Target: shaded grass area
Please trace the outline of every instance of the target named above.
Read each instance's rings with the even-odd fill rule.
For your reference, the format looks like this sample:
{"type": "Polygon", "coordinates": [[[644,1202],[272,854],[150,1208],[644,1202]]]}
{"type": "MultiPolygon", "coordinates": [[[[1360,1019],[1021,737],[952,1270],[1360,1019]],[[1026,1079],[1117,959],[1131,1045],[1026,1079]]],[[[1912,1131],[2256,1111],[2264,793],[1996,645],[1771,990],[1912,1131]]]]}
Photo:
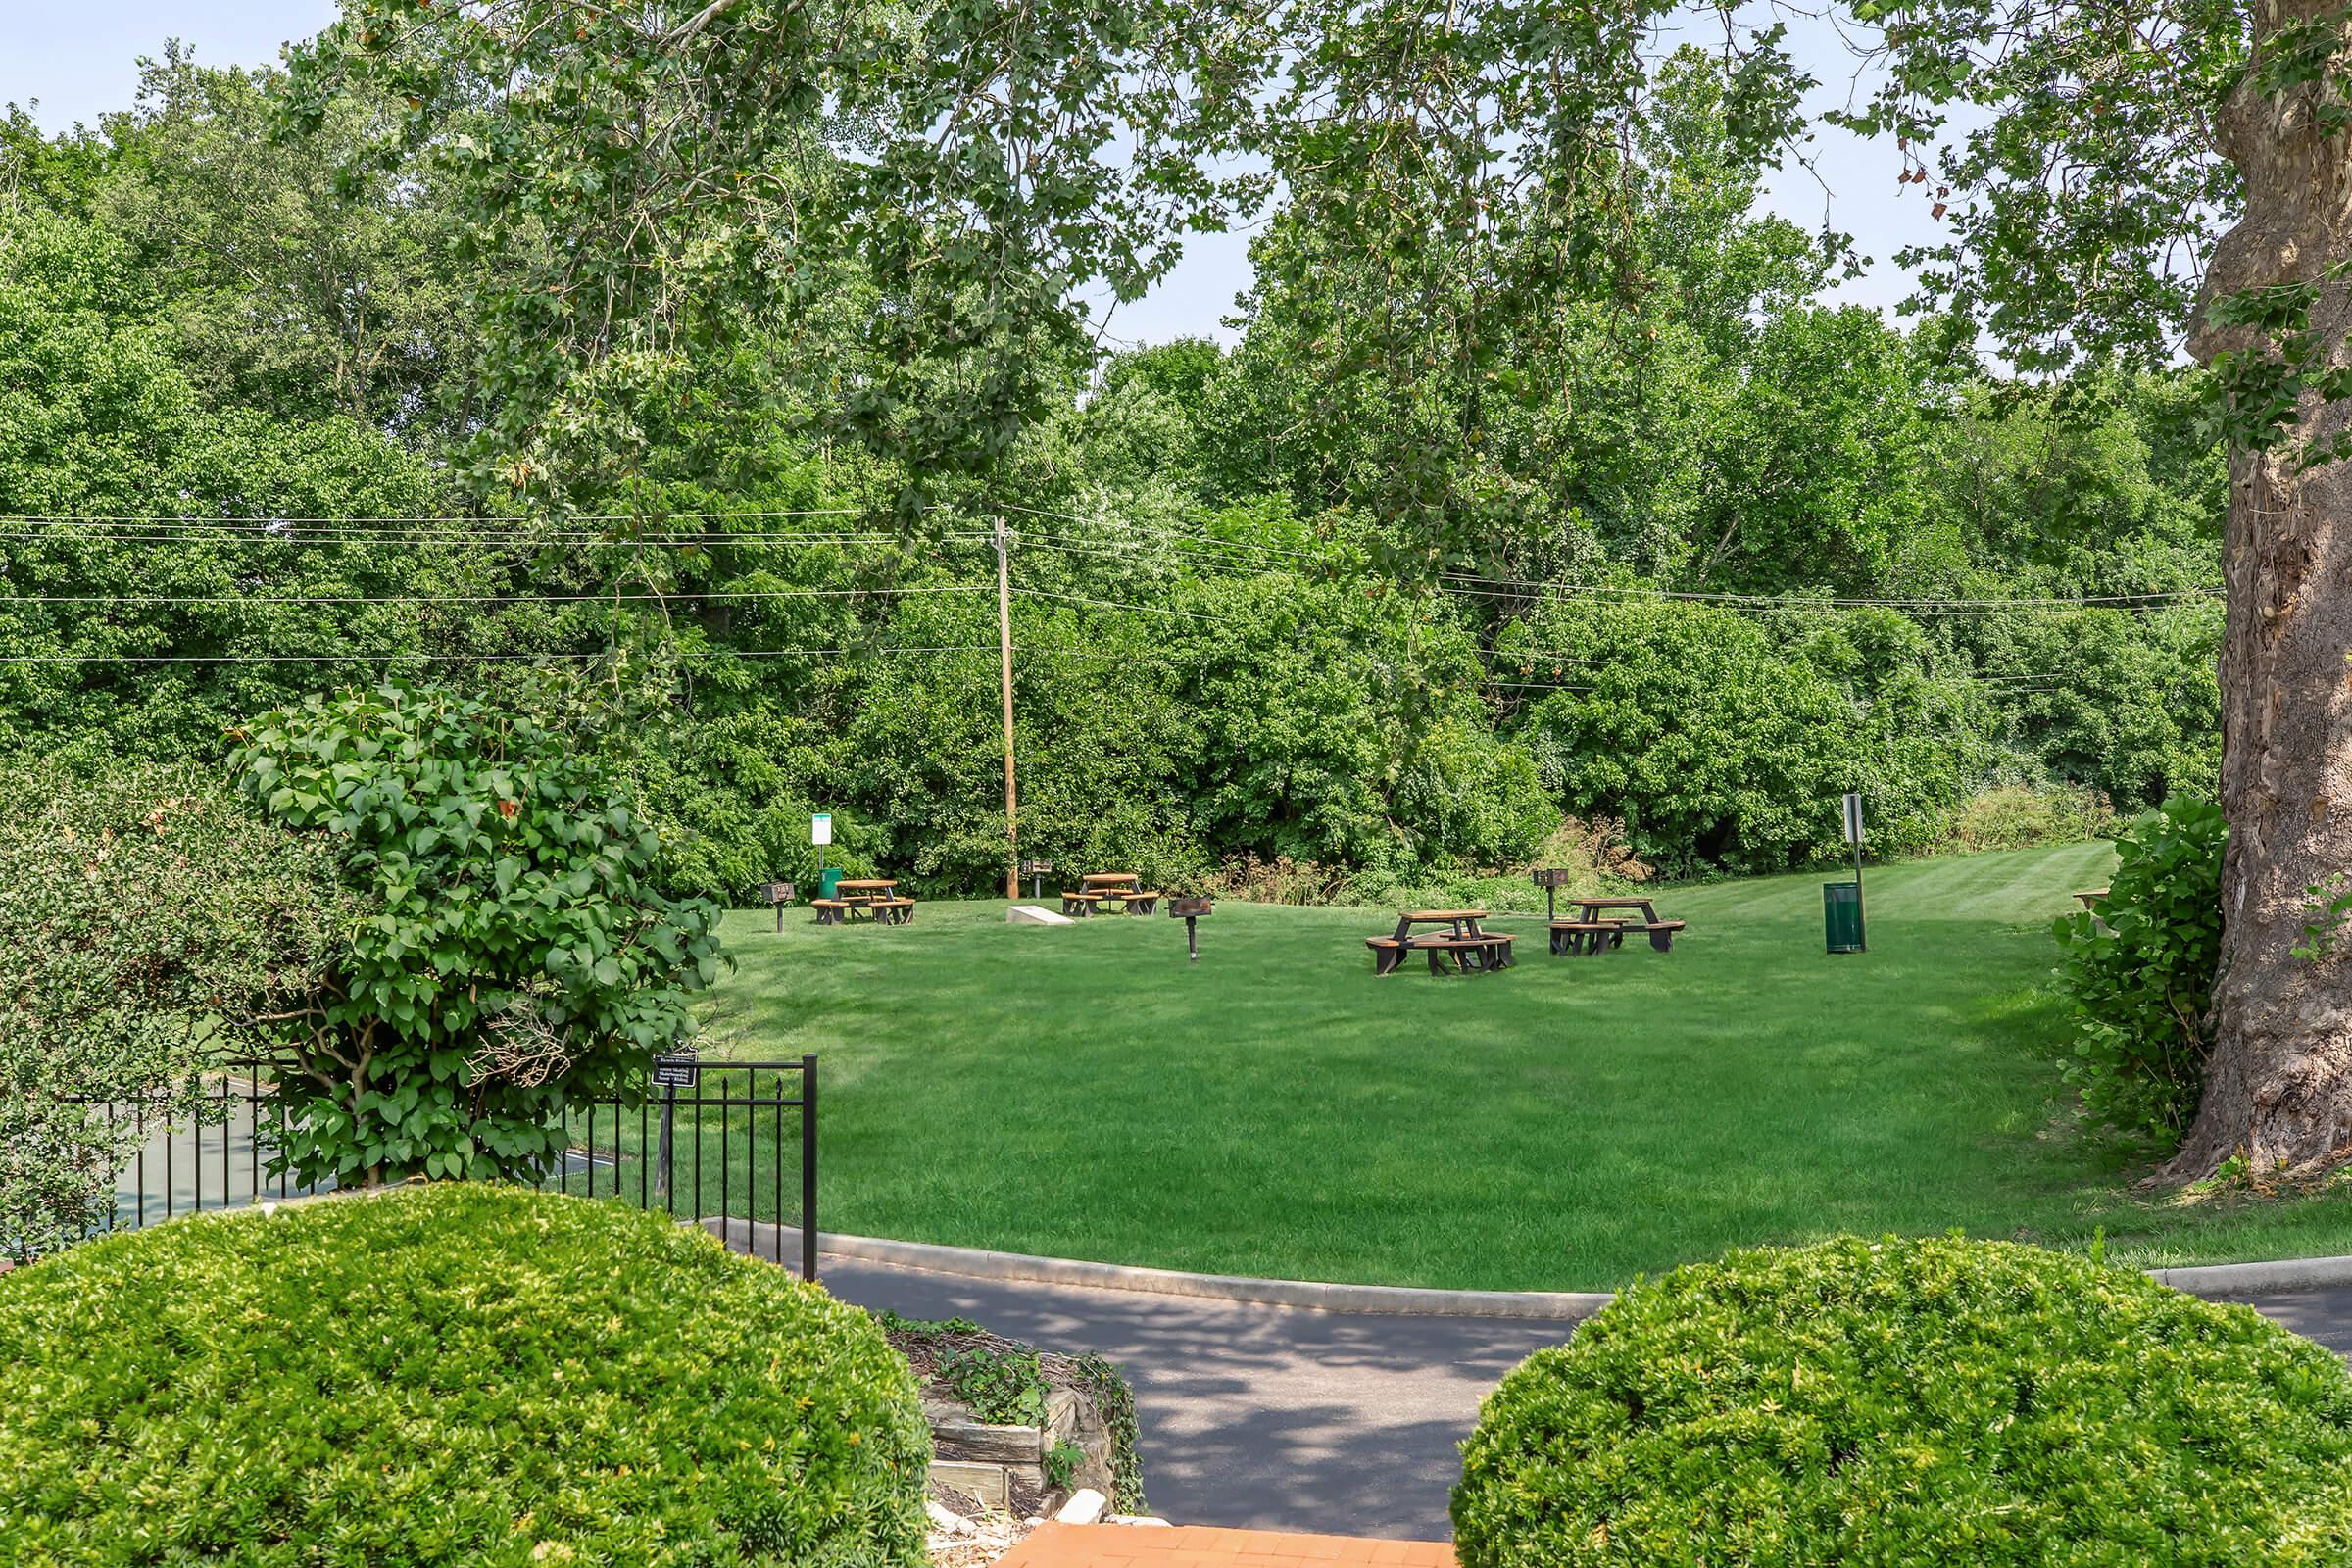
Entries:
{"type": "Polygon", "coordinates": [[[2352,1250],[2352,1197],[2180,1203],[2134,1197],[2129,1153],[2076,1129],[2048,1052],[2067,1024],[2045,985],[2056,955],[2048,927],[2074,889],[2105,882],[2112,853],[2102,844],[1919,862],[1869,873],[1870,953],[1824,955],[1818,875],[1660,890],[1661,914],[1690,922],[1670,956],[1637,945],[1596,957],[1546,957],[1541,914],[1490,921],[1520,936],[1521,963],[1496,975],[1434,979],[1419,964],[1376,981],[1360,940],[1393,922],[1387,912],[1224,905],[1201,927],[1202,961],[1188,965],[1180,921],[1106,917],[1058,930],[1005,926],[1002,903],[926,904],[910,927],[817,928],[802,910],[777,934],[765,912],[729,915],[725,936],[741,967],[718,987],[710,1047],[741,1058],[821,1057],[824,1225],[870,1235],[1219,1272],[1471,1288],[1597,1289],[1740,1245],[1857,1234],[1964,1232],[2082,1248],[2103,1228],[2112,1254],[2154,1264],[2352,1250]]]}

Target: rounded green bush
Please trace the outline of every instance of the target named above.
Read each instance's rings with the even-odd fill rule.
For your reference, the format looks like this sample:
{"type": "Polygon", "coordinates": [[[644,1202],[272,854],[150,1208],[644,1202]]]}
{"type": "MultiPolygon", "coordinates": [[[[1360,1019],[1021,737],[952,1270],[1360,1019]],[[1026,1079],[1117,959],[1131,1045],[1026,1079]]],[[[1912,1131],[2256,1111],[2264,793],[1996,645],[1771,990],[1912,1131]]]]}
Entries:
{"type": "Polygon", "coordinates": [[[2352,1381],[2337,1357],[2240,1307],[2208,1304],[2123,1270],[2010,1243],[1839,1241],[1804,1249],[1747,1250],[1634,1286],[1560,1347],[1533,1354],[1487,1398],[1451,1504],[1462,1568],[1575,1568],[1579,1565],[2033,1565],[2036,1568],[2183,1564],[2340,1565],[2352,1561],[2352,1381]]]}
{"type": "Polygon", "coordinates": [[[656,1214],[512,1188],[448,1184],[175,1222],[77,1248],[0,1280],[0,1562],[49,1565],[231,1564],[246,1568],[605,1565],[914,1565],[924,1561],[923,1502],[930,1443],[910,1371],[865,1313],[656,1214]]]}

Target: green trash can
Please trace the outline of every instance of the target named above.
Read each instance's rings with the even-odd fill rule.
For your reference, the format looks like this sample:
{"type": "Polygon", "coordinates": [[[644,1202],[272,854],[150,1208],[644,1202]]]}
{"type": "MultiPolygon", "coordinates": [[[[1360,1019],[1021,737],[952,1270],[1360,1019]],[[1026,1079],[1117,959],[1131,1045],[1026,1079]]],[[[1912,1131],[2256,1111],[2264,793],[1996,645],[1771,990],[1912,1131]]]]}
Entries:
{"type": "Polygon", "coordinates": [[[1864,940],[1860,884],[1856,881],[1824,883],[1825,944],[1830,954],[1856,953],[1864,951],[1864,940]]]}
{"type": "Polygon", "coordinates": [[[840,867],[827,867],[819,871],[819,898],[831,900],[837,896],[838,886],[844,875],[840,867]]]}

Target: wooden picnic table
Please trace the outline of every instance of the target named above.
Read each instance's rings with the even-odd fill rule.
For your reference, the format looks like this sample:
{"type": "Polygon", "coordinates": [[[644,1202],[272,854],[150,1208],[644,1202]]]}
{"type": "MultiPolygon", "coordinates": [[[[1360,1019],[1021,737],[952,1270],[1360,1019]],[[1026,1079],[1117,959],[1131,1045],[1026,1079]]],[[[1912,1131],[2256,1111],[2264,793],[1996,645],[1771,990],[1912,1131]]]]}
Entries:
{"type": "Polygon", "coordinates": [[[1376,975],[1392,974],[1408,954],[1426,951],[1433,973],[1446,973],[1444,960],[1451,956],[1459,971],[1508,967],[1512,936],[1483,931],[1479,925],[1489,912],[1483,909],[1431,909],[1400,911],[1394,937],[1367,939],[1366,945],[1374,951],[1376,975]],[[1443,926],[1445,931],[1418,937],[1413,936],[1414,926],[1443,926]]]}
{"type": "Polygon", "coordinates": [[[1399,944],[1410,944],[1412,927],[1416,925],[1446,925],[1452,937],[1476,937],[1481,935],[1478,922],[1488,917],[1485,909],[1401,910],[1394,938],[1399,944]]]}
{"type": "Polygon", "coordinates": [[[1670,952],[1673,936],[1684,929],[1685,922],[1660,920],[1651,898],[1640,896],[1580,896],[1567,901],[1581,911],[1575,919],[1550,921],[1551,951],[1555,956],[1577,954],[1595,955],[1621,945],[1627,932],[1643,932],[1655,951],[1670,952]],[[1640,914],[1637,921],[1602,920],[1601,915],[1608,911],[1626,911],[1640,914]]]}
{"type": "Polygon", "coordinates": [[[1085,916],[1106,903],[1120,904],[1131,912],[1148,914],[1154,908],[1160,894],[1155,890],[1144,890],[1140,874],[1131,872],[1082,874],[1076,892],[1064,891],[1063,902],[1065,915],[1085,916]]]}
{"type": "Polygon", "coordinates": [[[819,923],[840,923],[840,917],[861,910],[885,923],[902,924],[911,917],[913,901],[897,897],[898,880],[894,878],[863,878],[837,881],[833,900],[816,900],[819,923]]]}
{"type": "Polygon", "coordinates": [[[1644,897],[1634,896],[1630,897],[1579,897],[1569,901],[1581,907],[1581,920],[1595,921],[1603,910],[1626,910],[1639,911],[1644,923],[1651,924],[1659,923],[1652,899],[1644,897]]]}
{"type": "Polygon", "coordinates": [[[2099,903],[2106,899],[2110,892],[2109,888],[2092,889],[2077,891],[2072,895],[2087,909],[2095,910],[2099,903]]]}

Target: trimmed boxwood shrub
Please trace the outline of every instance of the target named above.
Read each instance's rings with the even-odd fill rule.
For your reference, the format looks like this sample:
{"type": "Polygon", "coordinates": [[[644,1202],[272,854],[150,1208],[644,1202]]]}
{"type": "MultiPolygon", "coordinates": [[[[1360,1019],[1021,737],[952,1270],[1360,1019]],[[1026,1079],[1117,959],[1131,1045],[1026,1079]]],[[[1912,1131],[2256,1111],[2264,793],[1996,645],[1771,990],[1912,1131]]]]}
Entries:
{"type": "Polygon", "coordinates": [[[558,1564],[880,1568],[923,1563],[928,1434],[909,1370],[866,1314],[656,1214],[512,1188],[444,1184],[259,1212],[205,1216],[88,1244],[0,1281],[0,1559],[19,1563],[521,1568],[558,1564]]]}
{"type": "Polygon", "coordinates": [[[1559,1348],[1535,1353],[1487,1398],[1451,1504],[1462,1568],[1575,1568],[1579,1565],[2032,1564],[2035,1568],[2185,1564],[2341,1565],[2352,1557],[2352,1378],[2334,1355],[2241,1307],[2203,1303],[2137,1274],[2019,1245],[1946,1240],[1868,1243],[1850,1239],[1803,1249],[1748,1250],[1635,1285],[1559,1348]]]}

